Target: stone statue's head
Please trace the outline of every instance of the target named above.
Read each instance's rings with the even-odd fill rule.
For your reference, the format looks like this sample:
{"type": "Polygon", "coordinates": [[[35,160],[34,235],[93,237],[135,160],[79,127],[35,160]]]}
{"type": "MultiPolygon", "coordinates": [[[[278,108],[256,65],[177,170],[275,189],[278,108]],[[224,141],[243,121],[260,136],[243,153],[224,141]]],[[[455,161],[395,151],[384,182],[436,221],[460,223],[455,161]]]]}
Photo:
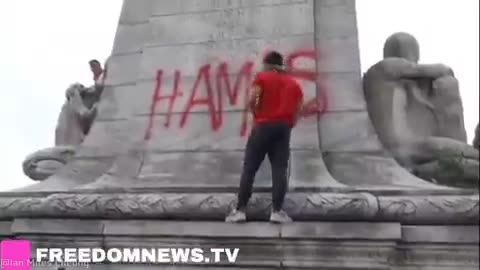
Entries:
{"type": "Polygon", "coordinates": [[[384,58],[395,57],[399,58],[403,58],[416,63],[419,61],[419,45],[416,39],[411,35],[407,33],[399,32],[401,33],[396,33],[390,36],[386,41],[384,47],[384,58]]]}
{"type": "Polygon", "coordinates": [[[66,93],[66,97],[68,101],[75,93],[76,92],[81,93],[86,90],[85,89],[85,88],[82,84],[78,83],[73,83],[67,88],[66,93]]]}

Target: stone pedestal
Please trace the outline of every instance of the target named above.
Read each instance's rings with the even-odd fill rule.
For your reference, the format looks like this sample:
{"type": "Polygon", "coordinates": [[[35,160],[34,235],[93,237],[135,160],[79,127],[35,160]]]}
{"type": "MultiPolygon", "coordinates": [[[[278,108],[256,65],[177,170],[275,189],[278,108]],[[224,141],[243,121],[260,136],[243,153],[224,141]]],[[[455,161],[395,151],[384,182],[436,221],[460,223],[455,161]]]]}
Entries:
{"type": "Polygon", "coordinates": [[[129,248],[133,247],[146,248],[203,248],[205,257],[213,257],[210,248],[240,248],[236,263],[229,263],[225,257],[221,257],[223,264],[207,263],[200,265],[125,264],[121,265],[90,265],[89,269],[99,270],[108,269],[234,269],[320,269],[383,270],[396,269],[400,270],[455,269],[478,269],[478,231],[476,226],[406,226],[396,222],[384,223],[350,222],[346,223],[326,222],[298,222],[282,226],[265,223],[253,223],[238,225],[215,222],[193,222],[134,220],[77,220],[39,219],[18,219],[10,223],[3,222],[1,234],[32,240],[32,247],[85,248],[129,248]]]}

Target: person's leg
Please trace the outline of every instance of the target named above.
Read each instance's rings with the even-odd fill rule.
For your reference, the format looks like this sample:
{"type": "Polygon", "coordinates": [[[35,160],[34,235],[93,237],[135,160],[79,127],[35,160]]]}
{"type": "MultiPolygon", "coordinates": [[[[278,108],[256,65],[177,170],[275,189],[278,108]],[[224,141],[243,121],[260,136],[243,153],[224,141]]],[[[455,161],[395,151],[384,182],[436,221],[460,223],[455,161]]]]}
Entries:
{"type": "Polygon", "coordinates": [[[240,185],[239,189],[238,198],[237,210],[244,210],[251,196],[255,176],[260,166],[264,159],[267,152],[268,148],[266,144],[268,142],[267,137],[267,131],[266,127],[262,125],[263,126],[258,126],[253,129],[247,143],[245,152],[243,168],[240,181],[240,185]]]}
{"type": "Polygon", "coordinates": [[[268,143],[268,134],[266,133],[267,129],[262,126],[257,126],[252,131],[247,142],[245,152],[243,168],[240,181],[240,185],[238,193],[238,200],[236,209],[226,217],[226,222],[242,222],[246,221],[245,209],[251,196],[255,176],[266,154],[268,147],[266,144],[268,143]]]}
{"type": "MultiPolygon", "coordinates": [[[[288,178],[287,174],[290,155],[290,138],[291,128],[286,124],[278,123],[276,135],[272,141],[272,145],[268,152],[269,159],[271,163],[272,171],[272,214],[277,214],[281,212],[286,193],[288,189],[288,178]]],[[[287,217],[286,217],[282,220],[289,221],[287,217]]]]}

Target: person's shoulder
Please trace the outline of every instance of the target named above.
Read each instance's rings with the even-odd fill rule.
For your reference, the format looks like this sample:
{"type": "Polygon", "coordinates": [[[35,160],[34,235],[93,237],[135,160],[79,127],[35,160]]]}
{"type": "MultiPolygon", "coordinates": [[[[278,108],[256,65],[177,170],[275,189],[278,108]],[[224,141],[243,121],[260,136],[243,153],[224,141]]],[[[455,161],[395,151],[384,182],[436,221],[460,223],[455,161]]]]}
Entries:
{"type": "Polygon", "coordinates": [[[264,71],[257,73],[257,79],[264,80],[262,81],[268,82],[275,81],[279,79],[278,76],[279,74],[275,72],[267,71],[264,71]]]}
{"type": "Polygon", "coordinates": [[[264,71],[262,71],[255,74],[255,80],[257,81],[261,80],[265,80],[269,78],[268,73],[264,71]]]}
{"type": "Polygon", "coordinates": [[[299,89],[300,85],[296,79],[291,75],[287,74],[287,76],[286,76],[288,84],[294,87],[298,87],[299,89]]]}
{"type": "Polygon", "coordinates": [[[299,94],[302,95],[303,93],[302,89],[299,83],[293,76],[289,76],[288,78],[288,82],[289,88],[290,89],[299,94]]]}
{"type": "Polygon", "coordinates": [[[261,71],[255,74],[257,75],[255,76],[260,77],[264,77],[269,75],[267,71],[261,71]]]}

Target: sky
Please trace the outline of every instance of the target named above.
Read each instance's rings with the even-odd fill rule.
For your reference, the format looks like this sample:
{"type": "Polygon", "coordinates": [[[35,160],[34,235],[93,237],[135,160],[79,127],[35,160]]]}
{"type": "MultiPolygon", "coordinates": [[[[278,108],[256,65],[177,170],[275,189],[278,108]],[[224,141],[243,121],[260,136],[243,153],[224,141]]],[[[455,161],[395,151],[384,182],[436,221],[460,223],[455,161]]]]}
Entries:
{"type": "MultiPolygon", "coordinates": [[[[0,117],[3,127],[0,133],[0,165],[1,171],[0,192],[35,183],[22,174],[21,163],[27,155],[43,148],[54,146],[54,132],[60,108],[63,103],[65,88],[73,82],[80,82],[88,85],[92,80],[87,61],[95,57],[103,62],[110,54],[112,47],[122,2],[121,0],[0,0],[0,32],[4,40],[0,45],[0,88],[1,96],[0,117]]],[[[469,142],[473,139],[474,129],[478,122],[479,106],[479,0],[357,0],[357,17],[359,33],[362,70],[364,71],[381,59],[384,40],[392,33],[401,31],[413,34],[419,40],[421,51],[421,63],[443,63],[452,67],[459,80],[464,107],[465,121],[469,142]]]]}

